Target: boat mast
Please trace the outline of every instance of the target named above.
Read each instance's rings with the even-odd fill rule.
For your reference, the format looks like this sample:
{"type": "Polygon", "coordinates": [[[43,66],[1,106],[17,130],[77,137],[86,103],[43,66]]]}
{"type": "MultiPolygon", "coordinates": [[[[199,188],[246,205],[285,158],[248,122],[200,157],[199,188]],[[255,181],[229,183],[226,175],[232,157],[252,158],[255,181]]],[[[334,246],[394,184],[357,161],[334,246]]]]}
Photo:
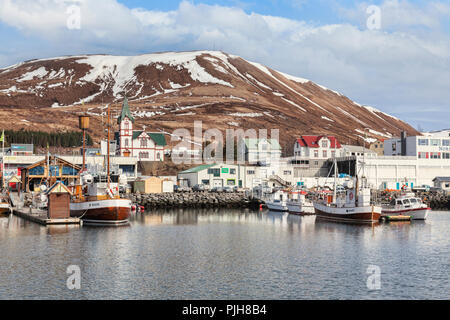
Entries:
{"type": "Polygon", "coordinates": [[[108,103],[107,110],[107,184],[108,190],[110,187],[110,106],[108,103]]]}
{"type": "MultiPolygon", "coordinates": [[[[334,191],[333,198],[335,203],[337,203],[337,176],[338,172],[337,167],[336,148],[337,141],[335,141],[334,152],[334,191]]],[[[331,139],[330,140],[331,142],[331,139]]]]}

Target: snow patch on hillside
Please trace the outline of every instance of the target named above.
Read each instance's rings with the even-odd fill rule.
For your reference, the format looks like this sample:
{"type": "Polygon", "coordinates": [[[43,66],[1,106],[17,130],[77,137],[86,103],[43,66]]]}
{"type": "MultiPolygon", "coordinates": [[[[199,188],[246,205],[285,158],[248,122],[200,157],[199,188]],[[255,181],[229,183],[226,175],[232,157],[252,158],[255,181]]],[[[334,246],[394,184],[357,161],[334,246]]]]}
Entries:
{"type": "Polygon", "coordinates": [[[36,77],[40,79],[41,79],[48,74],[48,72],[45,67],[41,67],[33,71],[25,73],[21,78],[16,79],[17,82],[21,82],[33,80],[36,77]]]}

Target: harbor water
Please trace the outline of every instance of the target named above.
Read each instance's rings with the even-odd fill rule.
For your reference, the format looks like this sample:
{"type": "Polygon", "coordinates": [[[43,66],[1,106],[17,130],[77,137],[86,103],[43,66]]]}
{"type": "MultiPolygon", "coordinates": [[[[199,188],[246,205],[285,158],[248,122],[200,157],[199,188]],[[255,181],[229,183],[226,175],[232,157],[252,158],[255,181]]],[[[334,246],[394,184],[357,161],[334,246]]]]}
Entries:
{"type": "Polygon", "coordinates": [[[45,227],[11,216],[0,216],[0,299],[269,299],[450,299],[450,212],[432,212],[426,221],[401,222],[368,226],[351,225],[320,221],[314,216],[299,217],[281,213],[227,210],[173,210],[133,214],[129,227],[105,228],[81,226],[55,226],[45,227]],[[79,267],[81,278],[80,289],[69,290],[67,284],[67,268],[72,265],[79,267]],[[379,285],[374,287],[371,280],[375,274],[379,285]]]}

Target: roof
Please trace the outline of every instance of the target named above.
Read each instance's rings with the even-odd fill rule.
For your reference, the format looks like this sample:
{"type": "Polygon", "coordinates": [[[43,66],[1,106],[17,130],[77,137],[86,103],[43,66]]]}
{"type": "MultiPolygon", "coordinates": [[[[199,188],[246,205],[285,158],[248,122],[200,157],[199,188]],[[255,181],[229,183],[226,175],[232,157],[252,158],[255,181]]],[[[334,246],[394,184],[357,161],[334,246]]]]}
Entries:
{"type": "MultiPolygon", "coordinates": [[[[156,145],[161,146],[166,146],[167,144],[164,134],[160,133],[152,133],[146,132],[147,135],[154,141],[156,145]]],[[[138,138],[144,131],[133,131],[133,134],[132,139],[134,140],[138,138]]]]}
{"type": "Polygon", "coordinates": [[[244,141],[248,149],[252,149],[257,148],[257,146],[260,142],[265,141],[266,141],[271,145],[271,149],[276,149],[281,150],[281,147],[277,139],[265,139],[249,138],[245,138],[244,141]]]}
{"type": "Polygon", "coordinates": [[[65,193],[72,194],[70,190],[62,183],[59,181],[58,181],[45,192],[45,194],[58,193],[65,193]]]}
{"type": "Polygon", "coordinates": [[[374,153],[376,152],[370,149],[362,147],[364,146],[348,145],[343,145],[343,148],[348,151],[350,152],[363,153],[361,152],[370,153],[374,153]]]}
{"type": "Polygon", "coordinates": [[[432,181],[439,180],[445,182],[450,182],[450,177],[437,177],[432,181]]]}
{"type": "Polygon", "coordinates": [[[297,141],[301,147],[315,148],[319,148],[319,142],[322,138],[326,137],[327,138],[331,141],[331,145],[330,148],[342,148],[341,144],[339,142],[336,137],[332,136],[301,136],[301,137],[297,139],[297,141]]]}
{"type": "Polygon", "coordinates": [[[126,96],[123,101],[121,113],[117,120],[118,125],[119,124],[127,117],[134,123],[134,118],[131,114],[128,103],[128,100],[126,96]]]}
{"type": "Polygon", "coordinates": [[[215,164],[211,164],[209,165],[202,165],[192,168],[189,169],[181,172],[182,173],[196,173],[210,168],[214,166],[215,166],[215,164]]]}

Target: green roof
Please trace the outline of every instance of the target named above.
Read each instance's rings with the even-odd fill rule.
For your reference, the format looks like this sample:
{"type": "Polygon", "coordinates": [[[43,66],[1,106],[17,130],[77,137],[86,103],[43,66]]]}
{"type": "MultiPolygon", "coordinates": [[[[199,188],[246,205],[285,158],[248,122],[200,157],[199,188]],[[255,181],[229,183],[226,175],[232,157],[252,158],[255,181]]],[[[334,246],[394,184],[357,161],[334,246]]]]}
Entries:
{"type": "Polygon", "coordinates": [[[160,133],[147,133],[150,137],[156,144],[156,145],[161,146],[165,146],[167,145],[166,140],[164,134],[160,133]]]}
{"type": "Polygon", "coordinates": [[[117,123],[120,124],[127,116],[134,124],[134,118],[131,114],[128,103],[128,100],[126,96],[123,102],[121,113],[119,117],[118,118],[117,123]]]}
{"type": "MultiPolygon", "coordinates": [[[[154,141],[156,145],[161,146],[165,146],[167,145],[166,140],[164,134],[160,133],[147,133],[149,132],[145,133],[154,141]]],[[[138,138],[144,131],[133,131],[133,134],[132,139],[134,140],[138,138]]]]}
{"type": "Polygon", "coordinates": [[[279,143],[276,139],[263,139],[249,138],[245,138],[244,141],[248,149],[255,149],[260,142],[264,140],[268,141],[271,146],[271,149],[277,150],[281,150],[281,147],[279,143]]]}
{"type": "Polygon", "coordinates": [[[216,164],[213,164],[209,165],[202,165],[192,168],[189,169],[181,172],[182,173],[196,173],[202,171],[206,169],[208,169],[214,166],[216,164]]]}

